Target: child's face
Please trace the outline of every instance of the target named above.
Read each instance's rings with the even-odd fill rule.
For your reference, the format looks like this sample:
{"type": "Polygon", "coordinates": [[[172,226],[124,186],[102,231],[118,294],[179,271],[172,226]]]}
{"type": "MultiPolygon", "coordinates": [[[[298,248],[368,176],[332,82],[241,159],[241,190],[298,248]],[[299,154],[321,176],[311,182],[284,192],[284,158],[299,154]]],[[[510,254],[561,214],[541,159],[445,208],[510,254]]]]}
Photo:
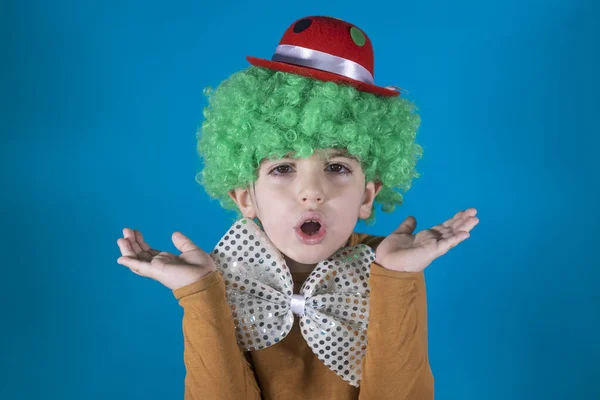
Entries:
{"type": "Polygon", "coordinates": [[[245,217],[252,218],[258,217],[266,234],[279,251],[297,264],[315,264],[327,258],[344,245],[354,229],[359,218],[365,219],[369,217],[374,199],[382,186],[373,182],[365,183],[365,176],[358,161],[334,149],[318,150],[311,157],[302,159],[285,158],[274,161],[266,159],[261,162],[254,189],[237,189],[229,193],[245,217]],[[298,230],[309,211],[315,211],[322,219],[321,233],[325,232],[320,243],[312,244],[298,237],[298,230]]]}

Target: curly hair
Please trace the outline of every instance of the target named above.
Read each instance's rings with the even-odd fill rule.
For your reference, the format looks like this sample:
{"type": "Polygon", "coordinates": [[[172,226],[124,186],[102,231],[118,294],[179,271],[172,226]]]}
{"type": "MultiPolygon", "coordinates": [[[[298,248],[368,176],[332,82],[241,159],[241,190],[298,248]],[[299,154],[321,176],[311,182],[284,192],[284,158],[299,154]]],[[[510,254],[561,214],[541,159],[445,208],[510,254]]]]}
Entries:
{"type": "MultiPolygon", "coordinates": [[[[242,215],[227,193],[235,188],[246,187],[258,178],[257,171],[263,158],[278,159],[289,153],[301,158],[311,156],[315,149],[339,148],[358,158],[367,181],[381,182],[382,187],[375,200],[384,212],[391,212],[404,201],[400,190],[407,191],[411,186],[412,179],[420,176],[415,167],[417,160],[422,157],[422,147],[414,142],[420,122],[414,103],[399,97],[385,97],[359,91],[352,86],[317,80],[294,74],[253,66],[231,75],[214,90],[208,87],[203,91],[209,102],[203,113],[205,119],[196,134],[198,152],[205,166],[196,176],[196,181],[203,186],[209,196],[218,200],[223,208],[235,211],[238,218],[242,215]]],[[[370,216],[365,222],[368,226],[375,224],[375,205],[370,216]]]]}

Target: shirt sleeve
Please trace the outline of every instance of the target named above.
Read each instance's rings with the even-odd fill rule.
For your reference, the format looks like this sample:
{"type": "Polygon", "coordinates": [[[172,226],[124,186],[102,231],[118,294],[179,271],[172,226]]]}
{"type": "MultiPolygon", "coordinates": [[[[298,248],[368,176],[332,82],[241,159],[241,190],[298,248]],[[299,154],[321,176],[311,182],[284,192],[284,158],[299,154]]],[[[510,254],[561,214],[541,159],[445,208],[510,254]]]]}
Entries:
{"type": "Polygon", "coordinates": [[[374,262],[371,264],[370,283],[370,300],[369,323],[367,334],[368,343],[363,363],[363,368],[359,400],[388,399],[401,400],[410,399],[429,400],[434,398],[434,382],[428,358],[426,290],[423,272],[417,273],[392,271],[374,262]]]}
{"type": "Polygon", "coordinates": [[[182,326],[184,341],[184,361],[186,369],[185,386],[185,400],[216,399],[248,399],[257,400],[261,398],[260,392],[253,370],[238,345],[235,335],[233,318],[226,300],[225,286],[222,276],[215,270],[196,282],[172,291],[184,311],[182,326]]]}

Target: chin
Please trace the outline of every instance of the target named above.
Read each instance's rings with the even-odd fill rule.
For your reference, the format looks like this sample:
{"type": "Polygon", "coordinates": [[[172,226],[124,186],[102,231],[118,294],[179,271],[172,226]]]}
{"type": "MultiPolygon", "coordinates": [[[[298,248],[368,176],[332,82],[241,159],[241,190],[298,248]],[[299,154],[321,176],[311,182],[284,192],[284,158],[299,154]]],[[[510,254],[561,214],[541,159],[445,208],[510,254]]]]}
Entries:
{"type": "Polygon", "coordinates": [[[287,256],[291,259],[300,264],[317,264],[327,258],[327,256],[323,256],[317,255],[311,257],[310,255],[305,255],[301,257],[287,256]]]}

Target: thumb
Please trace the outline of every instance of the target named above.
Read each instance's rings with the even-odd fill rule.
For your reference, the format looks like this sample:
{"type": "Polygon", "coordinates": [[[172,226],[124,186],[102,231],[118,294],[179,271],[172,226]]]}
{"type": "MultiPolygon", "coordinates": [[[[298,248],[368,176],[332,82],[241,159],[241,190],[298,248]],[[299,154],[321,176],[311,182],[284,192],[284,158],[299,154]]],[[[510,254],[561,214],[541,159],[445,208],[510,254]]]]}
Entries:
{"type": "Polygon", "coordinates": [[[410,216],[408,217],[407,217],[393,233],[400,234],[412,234],[412,233],[416,227],[417,223],[416,219],[414,217],[410,216]]]}
{"type": "Polygon", "coordinates": [[[174,232],[172,235],[172,240],[176,248],[182,253],[187,252],[194,250],[198,250],[200,248],[192,242],[189,238],[180,232],[174,232]]]}

